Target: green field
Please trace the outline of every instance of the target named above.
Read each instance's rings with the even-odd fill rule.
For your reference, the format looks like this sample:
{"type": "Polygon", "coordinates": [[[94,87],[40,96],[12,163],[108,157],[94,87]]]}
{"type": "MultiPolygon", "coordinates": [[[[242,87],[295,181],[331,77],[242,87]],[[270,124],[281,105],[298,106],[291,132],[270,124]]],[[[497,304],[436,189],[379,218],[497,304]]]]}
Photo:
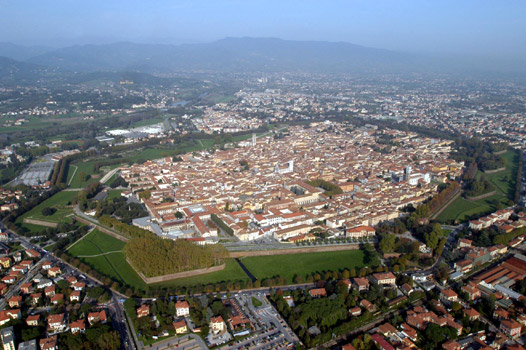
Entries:
{"type": "Polygon", "coordinates": [[[460,197],[454,201],[437,217],[437,221],[442,222],[447,222],[454,220],[460,222],[468,220],[472,216],[481,216],[494,211],[497,209],[496,200],[503,206],[508,206],[508,201],[513,200],[516,183],[516,176],[518,168],[519,154],[515,151],[508,151],[501,156],[506,160],[506,169],[502,171],[491,174],[484,174],[478,170],[476,177],[478,179],[483,175],[495,188],[496,194],[486,198],[474,201],[468,200],[464,198],[460,197]]]}
{"type": "Polygon", "coordinates": [[[69,253],[76,256],[83,255],[93,255],[110,252],[117,251],[121,251],[124,247],[125,243],[96,229],[90,233],[69,248],[69,253]]]}
{"type": "Polygon", "coordinates": [[[228,281],[249,281],[248,277],[239,265],[234,259],[228,259],[225,268],[221,271],[216,272],[203,275],[199,275],[192,277],[178,279],[161,283],[151,284],[151,288],[162,287],[179,287],[213,284],[228,281]]]}
{"type": "Polygon", "coordinates": [[[124,247],[125,243],[98,230],[94,230],[68,250],[70,254],[77,257],[82,261],[100,273],[129,285],[144,289],[146,285],[142,280],[129,265],[126,261],[125,256],[122,250],[124,247]],[[93,257],[79,257],[87,255],[99,255],[93,257]]]}
{"type": "Polygon", "coordinates": [[[311,253],[250,257],[243,258],[241,261],[245,266],[254,276],[260,280],[278,275],[286,278],[288,283],[292,283],[294,275],[300,275],[304,277],[313,273],[328,271],[339,271],[348,268],[358,268],[364,266],[363,259],[364,256],[362,250],[347,250],[345,251],[311,253]]]}
{"type": "Polygon", "coordinates": [[[78,192],[74,191],[61,191],[43,202],[31,210],[25,213],[15,221],[33,232],[42,230],[45,227],[31,224],[24,224],[23,221],[25,218],[59,223],[66,222],[72,222],[72,217],[73,209],[70,207],[78,192]],[[58,210],[51,216],[46,216],[42,215],[42,208],[51,207],[58,210]]]}
{"type": "MultiPolygon", "coordinates": [[[[97,175],[94,171],[94,165],[101,160],[93,160],[95,161],[81,162],[74,163],[69,165],[67,180],[70,188],[83,188],[90,184],[101,180],[104,174],[101,170],[97,175]],[[91,176],[87,181],[80,181],[79,175],[82,171],[83,172],[91,176]],[[76,167],[78,169],[75,171],[76,167]]],[[[119,164],[108,166],[103,168],[108,170],[110,170],[120,166],[119,164]]]]}
{"type": "Polygon", "coordinates": [[[107,199],[110,200],[115,198],[119,198],[122,197],[121,194],[124,191],[122,190],[109,190],[107,199]]]}
{"type": "Polygon", "coordinates": [[[518,171],[519,153],[516,151],[508,151],[501,156],[506,160],[506,169],[497,173],[489,174],[478,171],[476,175],[477,179],[483,175],[496,189],[498,193],[508,197],[509,199],[513,199],[515,190],[517,169],[518,171]]]}

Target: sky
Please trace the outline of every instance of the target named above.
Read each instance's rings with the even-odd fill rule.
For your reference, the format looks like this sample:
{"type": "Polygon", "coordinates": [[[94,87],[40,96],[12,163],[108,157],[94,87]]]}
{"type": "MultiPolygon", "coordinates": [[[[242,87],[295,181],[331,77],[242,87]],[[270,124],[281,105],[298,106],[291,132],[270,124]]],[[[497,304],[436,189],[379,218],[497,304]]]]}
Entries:
{"type": "Polygon", "coordinates": [[[228,37],[273,37],[295,40],[343,41],[366,46],[406,52],[513,57],[526,57],[526,1],[486,0],[416,0],[412,1],[402,0],[280,0],[149,0],[0,0],[0,41],[29,45],[67,46],[72,44],[105,43],[120,41],[159,43],[181,43],[208,42],[228,37]]]}

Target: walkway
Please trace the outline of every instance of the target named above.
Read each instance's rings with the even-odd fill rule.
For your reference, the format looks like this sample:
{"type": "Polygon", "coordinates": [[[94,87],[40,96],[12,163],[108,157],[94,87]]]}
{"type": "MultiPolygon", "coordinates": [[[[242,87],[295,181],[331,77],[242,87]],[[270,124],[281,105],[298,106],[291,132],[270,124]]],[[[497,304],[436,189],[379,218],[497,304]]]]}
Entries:
{"type": "Polygon", "coordinates": [[[100,181],[101,184],[105,184],[110,178],[120,170],[119,168],[116,168],[110,171],[105,175],[104,176],[100,181]]]}
{"type": "Polygon", "coordinates": [[[93,258],[110,254],[115,253],[121,253],[122,251],[123,250],[119,250],[117,251],[106,252],[102,253],[93,255],[78,255],[75,257],[82,258],[93,258]]]}
{"type": "Polygon", "coordinates": [[[70,179],[67,184],[69,187],[72,181],[75,176],[76,173],[78,169],[78,167],[74,165],[70,165],[73,167],[75,167],[75,169],[70,179]]]}

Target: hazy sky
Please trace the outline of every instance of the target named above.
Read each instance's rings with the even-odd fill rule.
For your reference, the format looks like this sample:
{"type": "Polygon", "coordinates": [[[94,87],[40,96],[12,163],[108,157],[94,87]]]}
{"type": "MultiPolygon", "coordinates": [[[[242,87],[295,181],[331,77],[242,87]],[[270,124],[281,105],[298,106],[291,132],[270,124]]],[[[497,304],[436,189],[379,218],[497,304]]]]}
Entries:
{"type": "Polygon", "coordinates": [[[526,1],[486,0],[416,0],[412,1],[396,0],[333,1],[329,0],[195,0],[191,1],[143,0],[0,0],[0,41],[28,44],[64,45],[121,41],[168,43],[195,42],[207,42],[229,36],[277,37],[286,39],[344,41],[374,47],[415,52],[433,52],[463,54],[517,56],[526,55],[526,1]]]}

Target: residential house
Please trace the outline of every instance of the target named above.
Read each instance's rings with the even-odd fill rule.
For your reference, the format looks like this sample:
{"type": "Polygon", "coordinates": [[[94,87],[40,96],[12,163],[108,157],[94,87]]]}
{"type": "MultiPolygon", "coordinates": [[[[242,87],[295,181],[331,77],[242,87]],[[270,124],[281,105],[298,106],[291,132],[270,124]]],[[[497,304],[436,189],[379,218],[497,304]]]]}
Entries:
{"type": "Polygon", "coordinates": [[[23,294],[27,294],[31,293],[32,289],[32,283],[25,283],[20,286],[20,290],[23,294]]]}
{"type": "Polygon", "coordinates": [[[64,295],[60,293],[56,294],[50,299],[50,300],[53,305],[57,305],[62,302],[63,302],[64,298],[64,295]]]}
{"type": "Polygon", "coordinates": [[[70,301],[73,302],[80,302],[81,296],[81,292],[79,291],[73,291],[70,295],[70,301]]]}
{"type": "Polygon", "coordinates": [[[513,339],[515,339],[519,337],[521,333],[521,324],[516,321],[512,319],[505,319],[503,320],[502,320],[499,328],[504,334],[513,339]]]}
{"type": "Polygon", "coordinates": [[[386,286],[396,286],[396,276],[391,272],[386,272],[384,273],[375,273],[371,276],[373,276],[373,280],[378,284],[380,284],[386,286]]]}
{"type": "Polygon", "coordinates": [[[353,288],[357,289],[360,292],[364,291],[368,291],[370,286],[369,281],[367,278],[363,278],[357,277],[358,278],[353,278],[352,281],[353,288]]]}
{"type": "Polygon", "coordinates": [[[187,301],[177,301],[175,306],[176,308],[176,315],[179,317],[185,317],[190,316],[190,310],[189,305],[187,301]]]}
{"type": "Polygon", "coordinates": [[[354,307],[350,309],[349,310],[349,314],[352,316],[357,316],[361,315],[362,311],[360,307],[356,306],[357,307],[354,307]]]}
{"type": "Polygon", "coordinates": [[[55,285],[51,285],[51,286],[45,288],[44,293],[46,297],[50,298],[54,296],[55,295],[56,287],[55,285]]]}
{"type": "Polygon", "coordinates": [[[327,296],[327,292],[326,292],[325,288],[315,288],[317,289],[313,289],[309,290],[309,293],[311,297],[316,298],[325,297],[327,296]]]}
{"type": "Polygon", "coordinates": [[[444,343],[443,342],[442,348],[445,350],[461,350],[462,348],[462,347],[459,343],[454,340],[450,340],[444,343]]]}
{"type": "Polygon", "coordinates": [[[138,318],[148,316],[150,313],[150,306],[146,304],[143,304],[136,310],[138,318]]]}
{"type": "Polygon", "coordinates": [[[39,304],[37,303],[41,300],[42,294],[40,293],[33,293],[35,294],[31,294],[31,298],[33,305],[39,304]]]}
{"type": "Polygon", "coordinates": [[[5,256],[6,257],[0,257],[0,265],[1,267],[6,269],[10,267],[11,265],[11,259],[9,257],[5,256]]]}
{"type": "Polygon", "coordinates": [[[82,282],[77,282],[73,284],[72,285],[72,286],[75,292],[76,291],[80,291],[84,290],[84,289],[86,285],[86,283],[82,282]]]}
{"type": "Polygon", "coordinates": [[[470,321],[474,321],[479,319],[480,317],[480,313],[476,310],[472,308],[467,308],[469,309],[464,309],[464,315],[469,318],[470,321]]]}
{"type": "Polygon", "coordinates": [[[182,334],[188,332],[187,324],[186,323],[184,319],[183,319],[173,323],[173,324],[176,334],[182,334]]]}
{"type": "Polygon", "coordinates": [[[48,270],[47,271],[49,276],[53,278],[59,276],[62,272],[60,268],[61,267],[52,267],[48,270]]]}
{"type": "Polygon", "coordinates": [[[219,334],[226,330],[226,324],[223,319],[222,316],[218,316],[216,317],[212,317],[210,321],[210,330],[211,330],[213,334],[219,334]]]}
{"type": "Polygon", "coordinates": [[[20,308],[22,304],[22,296],[18,295],[17,295],[10,297],[8,301],[9,307],[14,308],[20,308]]]}
{"type": "Polygon", "coordinates": [[[29,249],[25,251],[26,255],[30,258],[32,258],[39,259],[41,256],[41,254],[35,250],[33,249],[29,249]]]}
{"type": "Polygon", "coordinates": [[[29,326],[38,326],[40,321],[40,314],[35,314],[37,315],[29,315],[26,319],[26,324],[29,326]]]}
{"type": "Polygon", "coordinates": [[[39,345],[41,350],[58,350],[57,341],[57,335],[56,335],[43,339],[40,340],[39,345]]]}
{"type": "Polygon", "coordinates": [[[442,299],[447,301],[450,302],[456,302],[458,299],[458,294],[451,289],[445,289],[441,291],[441,295],[440,295],[442,299]]]}
{"type": "Polygon", "coordinates": [[[47,320],[48,326],[48,330],[49,330],[53,332],[61,332],[65,330],[67,326],[66,323],[65,319],[64,314],[55,314],[57,315],[52,315],[48,316],[47,320]]]}
{"type": "Polygon", "coordinates": [[[87,318],[90,325],[92,325],[98,322],[105,323],[107,322],[107,318],[105,310],[100,310],[102,311],[89,313],[87,318]]]}
{"type": "Polygon", "coordinates": [[[84,333],[86,328],[85,321],[81,319],[82,320],[78,320],[71,323],[70,328],[70,329],[73,334],[80,333],[84,333]]]}

